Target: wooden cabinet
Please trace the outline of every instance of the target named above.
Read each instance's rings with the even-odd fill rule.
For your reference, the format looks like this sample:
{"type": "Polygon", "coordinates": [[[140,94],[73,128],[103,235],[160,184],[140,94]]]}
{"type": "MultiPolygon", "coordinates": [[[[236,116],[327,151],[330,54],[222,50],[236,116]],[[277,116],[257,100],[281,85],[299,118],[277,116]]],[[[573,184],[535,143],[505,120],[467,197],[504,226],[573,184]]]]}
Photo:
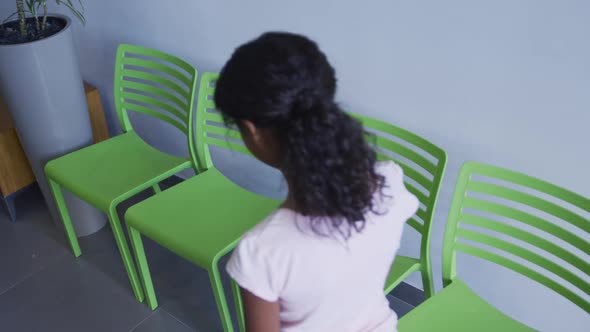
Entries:
{"type": "MultiPolygon", "coordinates": [[[[14,197],[22,190],[28,187],[35,182],[34,175],[21,145],[4,101],[0,97],[0,201],[3,202],[10,217],[14,221],[16,217],[14,206],[14,197]]],[[[85,90],[88,106],[88,110],[92,127],[94,142],[97,143],[109,138],[108,129],[100,97],[99,92],[95,87],[85,83],[85,90]]]]}

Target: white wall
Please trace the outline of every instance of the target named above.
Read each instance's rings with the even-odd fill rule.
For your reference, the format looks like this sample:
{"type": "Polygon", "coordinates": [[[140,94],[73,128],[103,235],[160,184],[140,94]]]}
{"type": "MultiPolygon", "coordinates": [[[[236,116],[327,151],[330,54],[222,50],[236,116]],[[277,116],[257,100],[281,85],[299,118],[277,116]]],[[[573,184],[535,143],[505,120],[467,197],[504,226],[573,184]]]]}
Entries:
{"type": "MultiPolygon", "coordinates": [[[[583,0],[530,0],[364,1],[308,0],[290,1],[256,0],[247,1],[183,0],[158,1],[136,0],[85,1],[88,22],[85,28],[78,27],[76,32],[84,78],[101,89],[111,128],[115,133],[118,129],[112,107],[112,75],[116,45],[124,42],[153,47],[178,55],[195,64],[200,71],[218,70],[237,45],[267,30],[286,30],[307,34],[318,41],[337,69],[340,87],[338,97],[349,109],[397,124],[428,138],[449,152],[449,165],[434,226],[433,260],[439,288],[442,234],[455,179],[460,165],[466,160],[477,160],[511,168],[554,182],[590,197],[590,157],[587,146],[590,137],[590,2],[583,0]]],[[[550,291],[511,272],[473,259],[460,259],[460,275],[488,300],[513,316],[543,331],[581,331],[590,324],[590,316],[550,291]]],[[[253,162],[244,163],[228,156],[219,156],[217,162],[228,175],[246,187],[262,193],[280,195],[284,189],[278,174],[253,162]]],[[[138,127],[148,141],[165,150],[181,152],[185,143],[176,135],[154,135],[152,122],[139,121],[138,127]]],[[[408,231],[404,239],[404,253],[416,252],[418,237],[408,231]]],[[[419,275],[414,275],[409,282],[420,287],[419,275]]]]}

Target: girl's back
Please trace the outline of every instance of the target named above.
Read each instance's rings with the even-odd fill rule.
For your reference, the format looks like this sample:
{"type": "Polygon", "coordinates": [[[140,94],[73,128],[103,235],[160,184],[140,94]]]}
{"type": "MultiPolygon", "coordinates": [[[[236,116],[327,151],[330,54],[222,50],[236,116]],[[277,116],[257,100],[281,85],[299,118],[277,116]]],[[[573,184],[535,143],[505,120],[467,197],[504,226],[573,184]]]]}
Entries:
{"type": "Polygon", "coordinates": [[[259,297],[270,302],[279,301],[281,331],[384,331],[393,332],[398,318],[390,308],[383,292],[386,277],[398,249],[404,224],[418,209],[418,200],[404,188],[401,168],[391,162],[377,163],[377,172],[385,176],[386,182],[382,192],[375,195],[375,212],[368,214],[363,232],[353,234],[347,239],[335,233],[330,237],[317,235],[310,227],[310,219],[289,209],[281,208],[244,236],[227,267],[229,273],[239,285],[259,297]]]}

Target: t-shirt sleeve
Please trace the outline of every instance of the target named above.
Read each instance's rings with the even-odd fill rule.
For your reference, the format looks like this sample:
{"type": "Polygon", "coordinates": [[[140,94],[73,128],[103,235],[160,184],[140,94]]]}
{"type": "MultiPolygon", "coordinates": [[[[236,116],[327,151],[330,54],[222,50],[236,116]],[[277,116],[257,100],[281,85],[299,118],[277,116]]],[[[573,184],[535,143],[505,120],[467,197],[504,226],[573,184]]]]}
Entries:
{"type": "Polygon", "coordinates": [[[256,237],[247,234],[240,242],[234,251],[226,267],[227,271],[240,287],[246,289],[253,294],[262,299],[270,302],[274,302],[278,300],[280,295],[280,272],[272,262],[273,257],[258,242],[256,237]]]}

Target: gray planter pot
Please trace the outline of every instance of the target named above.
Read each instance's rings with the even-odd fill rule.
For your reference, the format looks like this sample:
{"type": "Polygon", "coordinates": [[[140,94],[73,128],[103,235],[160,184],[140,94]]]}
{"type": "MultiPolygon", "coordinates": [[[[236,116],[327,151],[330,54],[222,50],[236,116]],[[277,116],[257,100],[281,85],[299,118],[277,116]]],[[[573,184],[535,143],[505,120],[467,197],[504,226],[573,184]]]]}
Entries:
{"type": "MultiPolygon", "coordinates": [[[[51,15],[68,21],[66,27],[58,33],[45,39],[24,44],[8,45],[0,45],[0,92],[6,101],[22,144],[55,223],[62,225],[44,173],[44,166],[50,160],[91,144],[93,140],[91,128],[79,65],[73,43],[71,21],[68,17],[60,15],[51,15]]],[[[63,191],[72,219],[73,224],[78,236],[83,236],[96,232],[106,224],[106,216],[96,209],[68,192],[63,191]]]]}

